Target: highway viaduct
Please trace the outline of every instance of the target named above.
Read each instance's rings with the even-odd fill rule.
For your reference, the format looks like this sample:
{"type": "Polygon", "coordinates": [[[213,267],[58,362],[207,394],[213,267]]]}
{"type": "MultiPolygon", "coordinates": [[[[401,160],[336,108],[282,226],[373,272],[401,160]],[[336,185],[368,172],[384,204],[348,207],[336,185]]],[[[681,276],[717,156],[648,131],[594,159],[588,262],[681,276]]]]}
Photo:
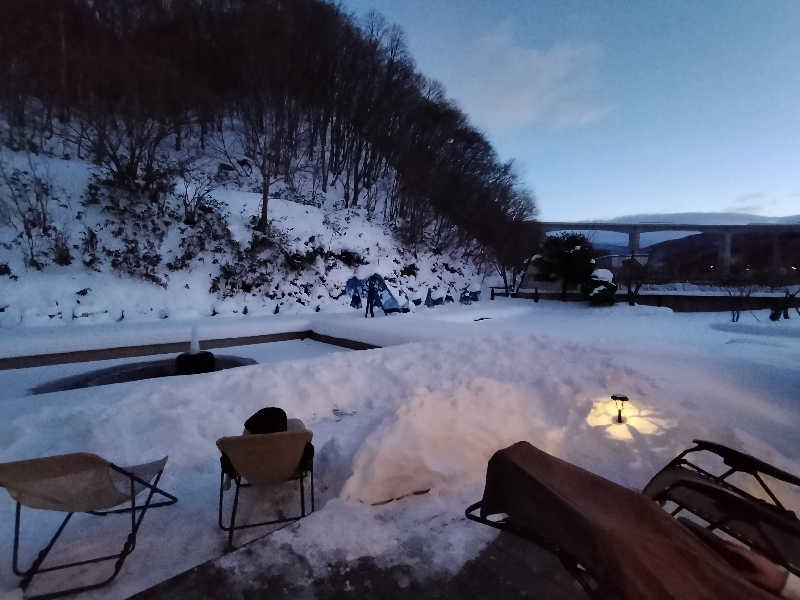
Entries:
{"type": "Polygon", "coordinates": [[[772,242],[772,262],[774,267],[779,268],[782,264],[779,236],[786,233],[800,234],[800,224],[763,224],[731,225],[717,225],[682,223],[638,223],[592,222],[541,222],[536,224],[545,232],[560,231],[610,231],[628,234],[628,250],[632,255],[640,251],[640,234],[658,231],[681,231],[718,234],[721,238],[719,253],[720,268],[723,276],[727,276],[730,271],[732,255],[732,239],[735,234],[749,233],[747,234],[759,233],[770,237],[772,242]]]}

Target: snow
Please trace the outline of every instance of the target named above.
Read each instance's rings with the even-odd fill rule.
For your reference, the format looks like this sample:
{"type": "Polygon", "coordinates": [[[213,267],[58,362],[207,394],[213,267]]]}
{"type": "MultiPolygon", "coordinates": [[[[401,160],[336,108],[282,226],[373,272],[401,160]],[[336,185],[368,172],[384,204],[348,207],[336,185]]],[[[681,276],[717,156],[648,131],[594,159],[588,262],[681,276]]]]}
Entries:
{"type": "Polygon", "coordinates": [[[595,269],[592,273],[592,278],[611,283],[614,277],[612,272],[607,269],[595,269]]]}
{"type": "Polygon", "coordinates": [[[497,449],[531,436],[545,449],[554,450],[560,434],[550,429],[549,425],[562,407],[554,407],[547,396],[549,385],[531,396],[525,388],[486,377],[474,377],[469,382],[450,389],[433,392],[418,388],[405,403],[389,418],[383,421],[363,443],[353,462],[353,475],[346,481],[341,497],[373,504],[442,486],[457,488],[474,482],[474,475],[484,469],[487,458],[497,449]],[[487,415],[486,398],[492,398],[491,413],[487,415]]]}
{"type": "MultiPolygon", "coordinates": [[[[10,166],[31,170],[51,182],[58,200],[50,203],[53,223],[69,237],[74,262],[67,266],[47,265],[41,272],[25,266],[17,231],[0,224],[0,263],[9,265],[14,278],[0,276],[0,328],[5,333],[16,328],[61,325],[69,327],[87,324],[194,319],[205,316],[261,315],[272,315],[277,306],[282,316],[348,310],[349,300],[342,295],[346,280],[355,275],[363,278],[376,273],[407,296],[424,295],[428,287],[460,290],[482,279],[476,266],[456,253],[434,253],[422,243],[413,252],[405,248],[391,228],[361,209],[341,209],[342,188],[332,187],[316,206],[273,197],[269,203],[271,238],[282,249],[266,256],[265,276],[271,278],[269,288],[247,293],[240,291],[228,297],[210,291],[213,279],[220,275],[222,264],[236,260],[228,248],[202,250],[185,268],[173,270],[166,265],[183,254],[181,239],[191,233],[180,220],[171,222],[162,241],[152,239],[161,258],[156,274],[164,287],[112,270],[106,257],[95,271],[81,264],[80,240],[87,227],[93,228],[98,238],[98,247],[120,248],[113,222],[101,206],[82,203],[91,177],[99,169],[86,162],[23,154],[0,147],[0,158],[10,166]],[[312,264],[292,269],[283,264],[285,255],[305,255],[318,252],[312,264]],[[350,267],[326,253],[338,254],[347,251],[364,262],[350,267]],[[417,266],[415,276],[403,268],[417,266]]],[[[251,218],[260,212],[261,195],[249,191],[245,181],[243,189],[220,186],[211,194],[226,214],[231,238],[247,249],[253,234],[251,218]]],[[[303,180],[298,182],[297,194],[309,193],[303,180]]],[[[172,206],[180,209],[180,200],[171,198],[172,206]]]]}
{"type": "MultiPolygon", "coordinates": [[[[0,373],[5,417],[0,425],[4,461],[75,451],[92,451],[121,465],[170,455],[161,486],[180,497],[177,505],[149,512],[140,532],[137,547],[113,585],[83,598],[122,598],[223,553],[226,537],[217,527],[218,437],[238,433],[246,417],[266,405],[279,405],[314,431],[318,512],[269,536],[252,559],[281,565],[303,555],[314,575],[323,575],[332,561],[369,556],[382,565],[411,564],[414,578],[456,571],[496,535],[463,519],[463,508],[480,497],[487,460],[496,449],[522,439],[622,484],[636,489],[694,438],[707,438],[743,449],[788,470],[800,471],[796,433],[800,418],[795,392],[800,386],[800,337],[779,332],[796,331],[795,321],[767,325],[743,315],[740,323],[730,323],[726,314],[672,312],[662,308],[621,306],[596,308],[570,303],[502,299],[463,306],[456,304],[367,320],[357,311],[301,317],[207,318],[198,322],[201,340],[295,325],[387,347],[370,351],[329,353],[311,358],[313,346],[303,346],[285,360],[201,375],[159,379],[35,396],[22,395],[37,369],[0,373]],[[624,393],[630,397],[623,424],[615,424],[611,393],[624,393]]],[[[19,329],[37,334],[32,341],[16,338],[30,354],[37,347],[81,347],[87,338],[132,343],[190,335],[191,322],[178,326],[168,321],[19,329]]],[[[123,525],[79,515],[55,547],[53,560],[77,559],[89,552],[114,551],[123,525]]],[[[242,501],[243,519],[264,517],[296,501],[287,487],[265,492],[248,490],[242,501]]],[[[25,510],[23,556],[44,542],[55,515],[25,510]]],[[[10,554],[14,504],[8,499],[0,503],[0,553],[10,554]]],[[[251,349],[281,355],[291,342],[224,351],[241,355],[251,349]]],[[[7,564],[0,564],[0,592],[12,589],[17,583],[7,564]]],[[[237,533],[237,545],[264,536],[266,529],[237,533]]],[[[64,575],[51,575],[38,588],[65,582],[64,575]]],[[[239,553],[223,559],[252,569],[239,553]]],[[[39,368],[75,372],[83,364],[39,368]]],[[[798,509],[798,497],[789,497],[789,506],[798,509]]]]}
{"type": "Polygon", "coordinates": [[[187,341],[187,350],[191,335],[192,327],[196,326],[201,340],[263,335],[267,334],[303,331],[311,329],[309,318],[302,316],[279,315],[259,316],[223,316],[200,318],[184,315],[188,318],[139,322],[125,321],[117,323],[100,322],[77,325],[72,323],[59,326],[20,327],[6,331],[0,341],[0,357],[24,356],[35,354],[58,353],[107,348],[180,342],[187,341]]]}

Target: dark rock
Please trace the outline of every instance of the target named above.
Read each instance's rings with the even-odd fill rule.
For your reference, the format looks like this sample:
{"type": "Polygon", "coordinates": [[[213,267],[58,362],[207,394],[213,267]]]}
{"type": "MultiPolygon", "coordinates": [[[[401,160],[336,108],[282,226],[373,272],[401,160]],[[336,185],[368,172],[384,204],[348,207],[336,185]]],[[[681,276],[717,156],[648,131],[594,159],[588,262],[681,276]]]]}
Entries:
{"type": "Polygon", "coordinates": [[[194,354],[190,353],[182,353],[177,356],[175,365],[176,375],[184,375],[197,374],[211,372],[215,371],[215,356],[210,352],[206,351],[202,351],[194,354]]]}

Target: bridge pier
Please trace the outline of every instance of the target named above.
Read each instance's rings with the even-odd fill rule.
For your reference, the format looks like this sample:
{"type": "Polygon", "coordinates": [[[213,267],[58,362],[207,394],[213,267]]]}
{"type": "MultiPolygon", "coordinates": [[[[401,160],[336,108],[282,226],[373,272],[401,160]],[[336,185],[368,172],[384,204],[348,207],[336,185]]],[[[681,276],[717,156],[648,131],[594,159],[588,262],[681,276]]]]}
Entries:
{"type": "Polygon", "coordinates": [[[732,243],[733,231],[724,231],[722,234],[722,242],[719,253],[720,273],[722,278],[729,278],[732,259],[732,243]]]}
{"type": "Polygon", "coordinates": [[[782,265],[782,256],[780,244],[780,234],[775,234],[771,236],[772,249],[771,258],[771,266],[773,270],[777,273],[781,271],[782,265]]]}
{"type": "Polygon", "coordinates": [[[628,234],[629,242],[628,244],[629,248],[629,252],[632,258],[640,249],[640,231],[637,229],[632,229],[628,234]]]}

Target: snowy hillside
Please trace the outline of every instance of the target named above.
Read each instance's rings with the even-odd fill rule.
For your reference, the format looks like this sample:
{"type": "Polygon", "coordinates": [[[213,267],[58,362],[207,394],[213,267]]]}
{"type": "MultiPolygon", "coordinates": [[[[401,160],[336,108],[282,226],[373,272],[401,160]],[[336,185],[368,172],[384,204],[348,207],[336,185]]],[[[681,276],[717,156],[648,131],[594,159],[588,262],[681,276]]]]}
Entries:
{"type": "Polygon", "coordinates": [[[455,295],[463,288],[481,282],[475,265],[457,256],[434,254],[422,245],[415,250],[405,248],[390,227],[384,226],[379,218],[370,219],[364,209],[341,209],[341,188],[333,188],[313,205],[306,203],[302,184],[291,192],[275,185],[275,194],[294,198],[301,202],[270,198],[271,232],[267,239],[254,240],[252,221],[258,214],[261,196],[241,189],[252,189],[246,177],[215,183],[209,197],[214,210],[200,211],[195,226],[185,225],[179,194],[181,184],[165,198],[162,211],[138,204],[133,209],[115,208],[114,198],[103,197],[103,187],[96,185],[98,169],[86,162],[2,151],[6,174],[15,168],[48,182],[51,228],[65,239],[71,264],[56,265],[54,250],[44,238],[34,250],[27,247],[18,227],[0,227],[0,326],[5,327],[130,320],[181,319],[220,315],[248,315],[349,310],[350,298],[344,295],[345,282],[355,275],[362,278],[377,272],[413,299],[424,299],[428,288],[455,295]],[[41,271],[25,265],[32,250],[44,265],[41,271]]]}

